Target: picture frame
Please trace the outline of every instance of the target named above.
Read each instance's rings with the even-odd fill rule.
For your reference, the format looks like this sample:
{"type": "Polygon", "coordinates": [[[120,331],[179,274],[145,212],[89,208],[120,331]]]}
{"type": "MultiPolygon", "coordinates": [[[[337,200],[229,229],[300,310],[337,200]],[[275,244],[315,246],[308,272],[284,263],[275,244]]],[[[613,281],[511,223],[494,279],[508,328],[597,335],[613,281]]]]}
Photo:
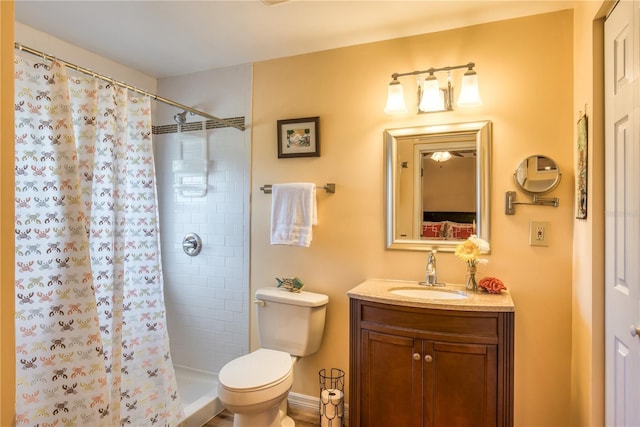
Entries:
{"type": "Polygon", "coordinates": [[[320,157],[319,116],[313,117],[281,120],[277,120],[277,144],[278,158],[320,157]]]}
{"type": "Polygon", "coordinates": [[[586,114],[582,114],[577,123],[577,148],[576,181],[576,219],[587,219],[588,175],[588,135],[587,116],[586,114]]]}

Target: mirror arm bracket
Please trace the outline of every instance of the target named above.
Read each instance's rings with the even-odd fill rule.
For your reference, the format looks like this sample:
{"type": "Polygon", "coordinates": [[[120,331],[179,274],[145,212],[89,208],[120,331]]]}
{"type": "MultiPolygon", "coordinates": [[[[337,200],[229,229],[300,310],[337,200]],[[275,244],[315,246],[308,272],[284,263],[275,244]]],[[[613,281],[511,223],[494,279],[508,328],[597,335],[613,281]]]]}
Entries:
{"type": "Polygon", "coordinates": [[[559,203],[559,198],[541,198],[534,194],[532,197],[532,202],[516,202],[516,191],[507,191],[505,194],[505,215],[515,215],[515,205],[528,205],[549,206],[558,207],[559,203]]]}

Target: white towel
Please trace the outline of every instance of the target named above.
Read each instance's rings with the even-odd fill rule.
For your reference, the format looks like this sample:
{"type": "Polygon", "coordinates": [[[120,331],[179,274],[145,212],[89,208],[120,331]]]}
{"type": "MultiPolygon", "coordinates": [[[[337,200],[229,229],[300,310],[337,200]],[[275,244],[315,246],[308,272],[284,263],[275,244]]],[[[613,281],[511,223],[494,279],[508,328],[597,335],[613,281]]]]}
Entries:
{"type": "Polygon", "coordinates": [[[308,247],[312,239],[312,225],[317,224],[317,213],[315,183],[292,183],[288,184],[273,184],[272,189],[271,232],[271,245],[281,244],[308,247]]]}

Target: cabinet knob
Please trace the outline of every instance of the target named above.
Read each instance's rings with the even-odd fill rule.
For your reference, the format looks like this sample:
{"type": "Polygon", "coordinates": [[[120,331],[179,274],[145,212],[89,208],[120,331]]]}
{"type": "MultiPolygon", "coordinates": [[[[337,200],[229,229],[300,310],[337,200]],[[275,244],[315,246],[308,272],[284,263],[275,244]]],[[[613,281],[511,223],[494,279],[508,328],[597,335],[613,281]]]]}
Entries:
{"type": "Polygon", "coordinates": [[[431,363],[433,359],[431,355],[425,355],[425,361],[429,363],[430,361],[431,363]]]}
{"type": "Polygon", "coordinates": [[[640,336],[640,327],[634,326],[636,325],[631,325],[630,328],[630,333],[632,337],[635,337],[640,336]]]}
{"type": "Polygon", "coordinates": [[[414,353],[413,355],[413,359],[416,360],[420,360],[421,358],[420,354],[418,353],[414,353]]]}

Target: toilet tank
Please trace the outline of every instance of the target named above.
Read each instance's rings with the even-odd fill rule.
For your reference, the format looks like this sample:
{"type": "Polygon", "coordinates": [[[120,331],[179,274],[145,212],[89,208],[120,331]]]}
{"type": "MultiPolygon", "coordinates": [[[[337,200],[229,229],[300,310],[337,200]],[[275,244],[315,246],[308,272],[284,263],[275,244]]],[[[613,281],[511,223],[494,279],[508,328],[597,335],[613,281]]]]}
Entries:
{"type": "Polygon", "coordinates": [[[257,300],[257,321],[260,347],[287,352],[294,356],[303,357],[317,352],[321,344],[325,322],[326,306],[329,300],[327,295],[304,291],[292,292],[274,287],[257,289],[255,296],[257,300]]]}

